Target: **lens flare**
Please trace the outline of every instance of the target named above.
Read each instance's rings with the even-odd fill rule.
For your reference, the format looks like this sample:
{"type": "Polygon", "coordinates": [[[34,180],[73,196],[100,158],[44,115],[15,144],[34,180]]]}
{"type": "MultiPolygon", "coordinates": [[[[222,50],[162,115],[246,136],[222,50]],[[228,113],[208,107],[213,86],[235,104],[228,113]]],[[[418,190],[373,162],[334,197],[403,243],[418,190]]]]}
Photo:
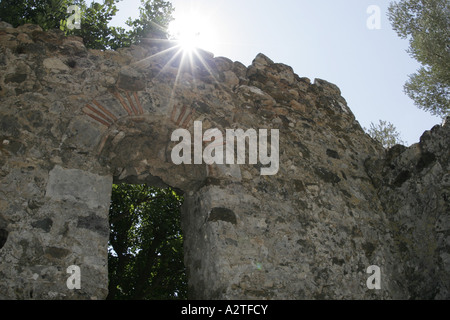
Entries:
{"type": "Polygon", "coordinates": [[[178,41],[182,50],[191,53],[196,50],[197,47],[205,50],[211,50],[212,44],[214,40],[213,31],[213,25],[208,20],[206,16],[198,13],[187,13],[180,16],[170,23],[169,28],[169,35],[172,40],[178,41]]]}

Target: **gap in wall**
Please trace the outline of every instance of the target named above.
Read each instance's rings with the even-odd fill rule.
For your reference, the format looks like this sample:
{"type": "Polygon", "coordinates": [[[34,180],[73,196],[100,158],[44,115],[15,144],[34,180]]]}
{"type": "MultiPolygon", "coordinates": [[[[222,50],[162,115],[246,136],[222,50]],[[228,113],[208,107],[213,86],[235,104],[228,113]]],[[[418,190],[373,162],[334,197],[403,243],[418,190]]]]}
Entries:
{"type": "Polygon", "coordinates": [[[108,259],[109,293],[107,299],[112,300],[156,300],[187,299],[187,280],[183,257],[183,234],[181,228],[181,215],[180,210],[184,199],[181,192],[170,187],[160,188],[145,184],[133,184],[120,183],[113,184],[109,215],[110,235],[108,246],[108,259]]]}

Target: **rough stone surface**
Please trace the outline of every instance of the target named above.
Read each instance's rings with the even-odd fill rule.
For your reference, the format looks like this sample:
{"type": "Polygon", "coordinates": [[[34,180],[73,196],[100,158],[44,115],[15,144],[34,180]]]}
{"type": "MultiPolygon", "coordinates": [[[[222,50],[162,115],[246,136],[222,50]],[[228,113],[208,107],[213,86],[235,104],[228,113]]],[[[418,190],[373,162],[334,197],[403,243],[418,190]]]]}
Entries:
{"type": "Polygon", "coordinates": [[[336,85],[320,79],[313,81],[298,76],[291,68],[259,54],[250,66],[200,51],[190,64],[168,43],[158,40],[116,51],[87,50],[79,37],[66,37],[59,31],[44,32],[37,26],[27,25],[16,28],[0,22],[0,279],[0,299],[104,299],[107,294],[108,205],[112,182],[147,183],[158,186],[171,186],[184,192],[185,198],[182,213],[182,225],[185,236],[185,257],[191,298],[226,299],[450,299],[449,209],[450,185],[449,160],[450,121],[424,133],[419,143],[409,147],[397,146],[386,151],[362,130],[336,85]],[[276,175],[260,175],[262,164],[173,164],[170,153],[177,143],[170,140],[175,129],[183,128],[194,134],[193,121],[201,121],[204,129],[279,129],[279,169],[276,175]],[[381,290],[371,290],[366,287],[367,269],[372,264],[381,267],[381,290]],[[78,265],[81,271],[81,289],[69,290],[67,267],[78,265]]]}
{"type": "Polygon", "coordinates": [[[110,194],[112,179],[104,176],[97,176],[88,172],[76,169],[64,169],[57,165],[49,172],[49,178],[47,183],[45,196],[53,201],[77,201],[82,202],[92,209],[109,209],[110,194]]]}

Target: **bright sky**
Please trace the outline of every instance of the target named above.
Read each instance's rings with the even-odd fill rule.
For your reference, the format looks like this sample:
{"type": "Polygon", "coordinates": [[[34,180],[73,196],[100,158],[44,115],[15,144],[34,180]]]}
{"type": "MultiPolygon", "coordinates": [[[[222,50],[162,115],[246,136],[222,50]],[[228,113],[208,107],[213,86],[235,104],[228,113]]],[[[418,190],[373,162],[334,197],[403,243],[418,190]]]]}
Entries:
{"type": "MultiPolygon", "coordinates": [[[[420,65],[407,54],[408,41],[400,39],[392,29],[386,14],[389,1],[385,0],[171,0],[175,9],[174,18],[181,24],[181,28],[194,30],[197,35],[200,46],[218,56],[224,56],[248,66],[259,52],[263,53],[274,61],[290,65],[300,77],[320,78],[338,85],[349,106],[362,126],[368,128],[371,122],[378,123],[379,119],[386,120],[394,124],[407,144],[417,143],[423,132],[441,123],[441,119],[419,109],[413,103],[403,92],[403,86],[409,75],[415,72],[420,65]],[[366,23],[373,13],[366,13],[370,5],[377,5],[381,10],[381,29],[370,30],[366,23]]],[[[124,22],[128,17],[137,18],[139,13],[140,0],[124,0],[118,3],[119,12],[111,24],[124,26],[124,22]]]]}

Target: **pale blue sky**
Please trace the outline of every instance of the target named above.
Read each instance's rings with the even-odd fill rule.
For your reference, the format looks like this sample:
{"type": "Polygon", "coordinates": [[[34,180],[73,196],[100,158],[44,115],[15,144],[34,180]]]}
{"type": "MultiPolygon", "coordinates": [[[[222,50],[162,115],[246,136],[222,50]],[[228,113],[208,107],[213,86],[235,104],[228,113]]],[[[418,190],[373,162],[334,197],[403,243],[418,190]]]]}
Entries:
{"type": "MultiPolygon", "coordinates": [[[[403,92],[403,86],[409,75],[417,70],[419,65],[407,53],[408,42],[399,38],[392,29],[386,15],[389,1],[382,0],[208,0],[171,0],[175,8],[174,18],[180,20],[191,12],[195,12],[197,21],[202,20],[199,32],[207,40],[204,49],[213,52],[215,56],[224,56],[248,66],[259,52],[263,53],[274,61],[290,65],[300,77],[321,78],[338,85],[349,106],[362,126],[368,128],[371,122],[377,123],[379,119],[386,120],[394,124],[401,133],[401,138],[409,144],[418,142],[422,133],[441,123],[441,119],[419,109],[413,103],[403,92]],[[369,16],[366,9],[371,5],[378,5],[381,10],[381,29],[369,30],[365,24],[369,16]]],[[[124,0],[118,3],[119,12],[112,22],[113,25],[123,25],[127,17],[137,18],[140,0],[124,0]]]]}

